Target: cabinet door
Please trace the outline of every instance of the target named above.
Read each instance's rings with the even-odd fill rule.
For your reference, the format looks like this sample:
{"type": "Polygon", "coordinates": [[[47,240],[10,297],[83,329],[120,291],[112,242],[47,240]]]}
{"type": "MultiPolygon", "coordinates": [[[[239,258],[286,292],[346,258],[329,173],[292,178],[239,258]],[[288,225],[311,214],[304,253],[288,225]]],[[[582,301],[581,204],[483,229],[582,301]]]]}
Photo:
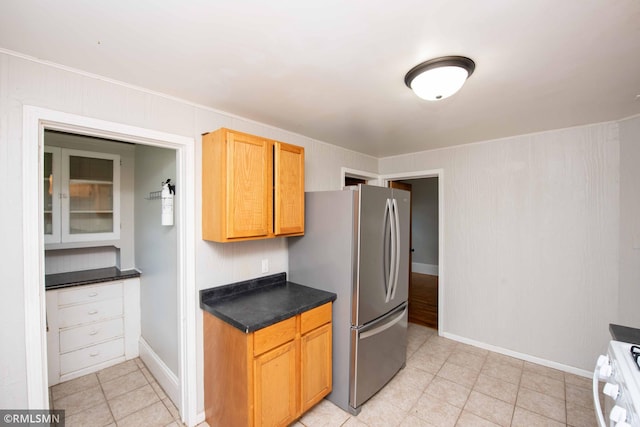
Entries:
{"type": "Polygon", "coordinates": [[[275,176],[275,235],[299,234],[304,232],[304,148],[283,143],[276,142],[274,149],[275,166],[274,170],[275,176]]]}
{"type": "Polygon", "coordinates": [[[44,243],[56,243],[60,242],[61,230],[60,205],[61,177],[61,148],[45,146],[43,151],[43,217],[44,243]]]}
{"type": "Polygon", "coordinates": [[[62,213],[62,242],[73,242],[99,240],[118,240],[120,235],[120,200],[119,195],[120,157],[116,155],[67,149],[62,149],[62,179],[63,195],[61,207],[62,213]]]}
{"type": "Polygon", "coordinates": [[[254,425],[258,427],[287,426],[297,417],[296,396],[297,373],[296,368],[296,341],[291,341],[254,359],[254,400],[255,404],[254,425]]]}
{"type": "Polygon", "coordinates": [[[272,225],[271,205],[272,201],[272,167],[271,144],[265,139],[244,134],[227,132],[227,169],[228,173],[227,188],[227,238],[233,238],[265,236],[270,232],[272,225]]]}
{"type": "Polygon", "coordinates": [[[330,393],[332,388],[332,326],[330,322],[306,334],[301,337],[301,403],[303,412],[307,410],[317,403],[330,393]]]}

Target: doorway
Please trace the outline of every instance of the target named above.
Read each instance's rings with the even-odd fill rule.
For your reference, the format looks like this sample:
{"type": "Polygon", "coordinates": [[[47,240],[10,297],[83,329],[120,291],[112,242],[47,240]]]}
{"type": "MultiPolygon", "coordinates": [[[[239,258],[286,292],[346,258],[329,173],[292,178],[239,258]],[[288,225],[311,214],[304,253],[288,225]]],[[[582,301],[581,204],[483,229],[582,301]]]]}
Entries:
{"type": "Polygon", "coordinates": [[[405,174],[391,175],[382,177],[388,186],[411,191],[412,197],[410,262],[409,269],[409,321],[435,329],[440,332],[443,328],[443,308],[444,304],[443,277],[444,272],[442,255],[444,246],[443,237],[443,183],[441,170],[405,174]]]}
{"type": "Polygon", "coordinates": [[[408,300],[409,308],[408,321],[435,329],[438,329],[438,177],[411,180],[389,181],[389,186],[411,192],[411,207],[409,281],[409,296],[408,300]]]}
{"type": "Polygon", "coordinates": [[[29,408],[48,408],[47,351],[45,325],[44,263],[44,232],[42,220],[43,181],[40,177],[42,170],[43,134],[46,129],[175,150],[176,168],[176,180],[183,183],[182,196],[176,200],[176,210],[178,301],[178,314],[177,318],[179,338],[177,386],[179,390],[179,406],[182,420],[189,425],[196,423],[196,311],[197,303],[194,280],[195,270],[195,232],[193,222],[195,203],[195,180],[193,171],[195,140],[191,138],[29,106],[25,106],[23,117],[23,187],[24,193],[23,206],[25,226],[23,230],[24,264],[25,325],[27,379],[29,408]]]}

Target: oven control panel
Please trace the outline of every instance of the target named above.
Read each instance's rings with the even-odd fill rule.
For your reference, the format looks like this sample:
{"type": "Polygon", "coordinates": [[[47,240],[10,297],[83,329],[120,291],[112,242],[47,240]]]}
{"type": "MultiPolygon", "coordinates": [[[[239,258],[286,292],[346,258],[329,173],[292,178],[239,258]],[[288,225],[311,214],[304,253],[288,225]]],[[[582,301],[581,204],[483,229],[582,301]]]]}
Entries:
{"type": "Polygon", "coordinates": [[[630,351],[631,344],[610,341],[607,355],[599,356],[594,373],[594,402],[600,427],[640,427],[640,372],[630,351]],[[598,380],[606,382],[602,390],[605,397],[605,407],[601,409],[598,392],[599,388],[598,380]]]}

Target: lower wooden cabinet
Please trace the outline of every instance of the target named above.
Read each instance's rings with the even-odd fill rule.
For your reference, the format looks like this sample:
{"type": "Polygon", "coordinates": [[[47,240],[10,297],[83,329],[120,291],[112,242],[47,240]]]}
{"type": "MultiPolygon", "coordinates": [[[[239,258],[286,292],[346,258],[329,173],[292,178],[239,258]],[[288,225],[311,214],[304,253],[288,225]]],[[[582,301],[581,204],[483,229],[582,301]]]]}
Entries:
{"type": "Polygon", "coordinates": [[[287,426],[331,392],[332,386],[332,347],[331,302],[252,333],[246,334],[209,313],[204,312],[204,361],[205,411],[207,423],[213,426],[236,426],[258,427],[287,426]]]}
{"type": "Polygon", "coordinates": [[[296,417],[298,413],[296,401],[296,391],[299,375],[297,368],[297,355],[296,344],[295,340],[274,349],[257,357],[254,361],[254,384],[255,426],[278,426],[290,424],[296,417]]]}
{"type": "Polygon", "coordinates": [[[305,412],[320,401],[331,392],[332,382],[332,324],[327,324],[316,329],[306,334],[301,337],[301,399],[302,411],[305,412]]]}

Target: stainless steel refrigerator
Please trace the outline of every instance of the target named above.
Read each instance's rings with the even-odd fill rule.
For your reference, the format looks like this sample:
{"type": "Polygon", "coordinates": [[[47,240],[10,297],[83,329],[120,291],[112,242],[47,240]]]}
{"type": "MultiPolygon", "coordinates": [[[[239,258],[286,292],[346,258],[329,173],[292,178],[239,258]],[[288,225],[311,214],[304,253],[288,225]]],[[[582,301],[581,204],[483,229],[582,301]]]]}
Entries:
{"type": "Polygon", "coordinates": [[[333,307],[333,390],[328,399],[346,411],[357,415],[363,404],[385,385],[406,363],[406,344],[409,250],[410,193],[403,190],[363,185],[340,191],[306,192],[305,197],[305,236],[288,238],[289,268],[289,281],[334,292],[338,295],[333,307]]]}

